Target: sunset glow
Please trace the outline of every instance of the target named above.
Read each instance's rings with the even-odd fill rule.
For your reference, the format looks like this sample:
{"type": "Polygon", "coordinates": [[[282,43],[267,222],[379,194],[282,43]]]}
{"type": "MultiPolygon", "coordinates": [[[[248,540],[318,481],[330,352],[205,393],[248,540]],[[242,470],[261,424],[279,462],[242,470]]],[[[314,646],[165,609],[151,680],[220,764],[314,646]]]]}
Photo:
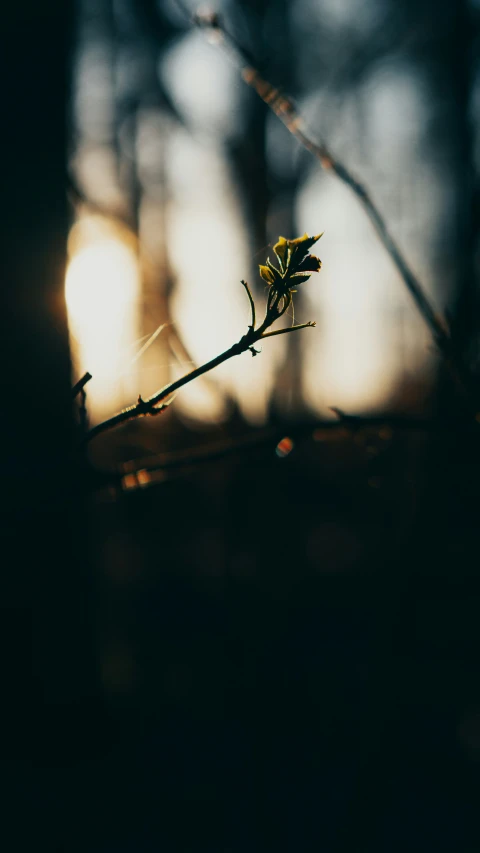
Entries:
{"type": "Polygon", "coordinates": [[[133,246],[119,229],[100,217],[89,217],[78,221],[72,230],[70,239],[71,257],[66,276],[66,296],[75,373],[76,377],[87,370],[94,376],[88,387],[88,410],[91,420],[98,420],[130,401],[135,391],[135,368],[132,345],[138,336],[138,321],[139,275],[137,262],[133,246]]]}

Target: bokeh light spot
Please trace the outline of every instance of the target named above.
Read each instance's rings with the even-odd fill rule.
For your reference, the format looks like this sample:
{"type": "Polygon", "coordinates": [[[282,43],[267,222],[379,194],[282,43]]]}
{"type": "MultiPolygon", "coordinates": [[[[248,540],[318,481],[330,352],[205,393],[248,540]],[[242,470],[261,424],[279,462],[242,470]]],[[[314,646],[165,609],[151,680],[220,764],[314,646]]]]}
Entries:
{"type": "Polygon", "coordinates": [[[275,450],[276,454],[279,458],[284,458],[290,454],[294,447],[294,443],[290,437],[284,437],[277,445],[275,450]]]}

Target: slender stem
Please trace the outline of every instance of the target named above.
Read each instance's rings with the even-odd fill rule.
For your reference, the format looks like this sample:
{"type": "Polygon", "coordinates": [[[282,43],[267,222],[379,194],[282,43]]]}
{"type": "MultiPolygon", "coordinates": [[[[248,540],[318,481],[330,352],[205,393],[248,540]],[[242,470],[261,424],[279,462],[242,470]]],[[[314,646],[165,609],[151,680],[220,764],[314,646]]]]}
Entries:
{"type": "Polygon", "coordinates": [[[295,325],[285,328],[266,333],[262,335],[262,339],[278,335],[286,334],[295,331],[305,328],[311,327],[315,327],[316,323],[314,322],[307,322],[307,323],[295,325]]]}
{"type": "Polygon", "coordinates": [[[253,337],[247,342],[248,334],[237,343],[213,359],[159,390],[151,397],[145,401],[140,397],[137,404],[131,406],[92,428],[86,437],[86,442],[89,442],[100,434],[115,427],[140,416],[160,414],[166,407],[165,405],[159,406],[161,402],[183,386],[216,367],[228,359],[245,351],[254,343],[253,337]]]}
{"type": "Polygon", "coordinates": [[[131,406],[92,428],[85,438],[85,443],[89,442],[100,434],[126,422],[141,416],[149,415],[153,416],[161,413],[168,405],[159,405],[176,391],[192,381],[218,366],[232,357],[247,351],[262,335],[264,328],[264,323],[256,332],[252,328],[234,345],[219,355],[171,383],[165,386],[148,399],[144,401],[140,396],[137,403],[131,406]]]}
{"type": "Polygon", "coordinates": [[[235,344],[214,358],[171,383],[165,386],[148,399],[144,401],[140,395],[137,403],[127,408],[92,428],[86,435],[84,440],[85,444],[102,433],[124,423],[141,416],[156,416],[166,409],[171,401],[163,403],[169,397],[185,385],[213,369],[234,356],[239,355],[248,350],[254,355],[258,354],[253,345],[258,341],[273,334],[283,334],[310,326],[316,323],[308,323],[291,327],[271,333],[266,333],[267,329],[286,311],[291,302],[291,293],[270,292],[265,315],[263,321],[258,329],[254,329],[255,319],[255,307],[253,298],[246,282],[242,281],[250,300],[252,319],[252,324],[245,335],[235,344]],[[279,303],[282,302],[282,307],[279,311],[279,303]]]}
{"type": "Polygon", "coordinates": [[[255,305],[252,295],[247,282],[245,280],[241,280],[241,284],[243,285],[245,289],[250,303],[251,313],[251,329],[255,329],[256,322],[255,305]]]}

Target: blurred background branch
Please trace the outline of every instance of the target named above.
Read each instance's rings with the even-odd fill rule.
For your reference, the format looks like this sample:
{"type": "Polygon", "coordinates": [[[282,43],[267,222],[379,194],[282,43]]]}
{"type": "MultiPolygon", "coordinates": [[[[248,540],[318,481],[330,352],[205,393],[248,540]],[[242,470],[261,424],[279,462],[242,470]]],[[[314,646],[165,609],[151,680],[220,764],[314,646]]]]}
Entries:
{"type": "MultiPolygon", "coordinates": [[[[305,122],[289,97],[280,89],[276,88],[267,80],[263,78],[252,62],[250,54],[227,29],[218,14],[205,12],[189,17],[194,24],[211,32],[219,44],[225,43],[229,54],[235,57],[244,80],[276,115],[300,144],[315,157],[323,168],[330,170],[351,189],[363,207],[380,239],[413,299],[418,310],[430,330],[433,339],[458,383],[469,396],[475,413],[479,405],[478,387],[462,357],[459,346],[453,341],[445,321],[434,308],[421,283],[410,267],[378,207],[373,200],[370,192],[334,154],[324,141],[313,140],[306,127],[305,122]]],[[[183,4],[176,0],[186,14],[188,9],[183,4]]]]}

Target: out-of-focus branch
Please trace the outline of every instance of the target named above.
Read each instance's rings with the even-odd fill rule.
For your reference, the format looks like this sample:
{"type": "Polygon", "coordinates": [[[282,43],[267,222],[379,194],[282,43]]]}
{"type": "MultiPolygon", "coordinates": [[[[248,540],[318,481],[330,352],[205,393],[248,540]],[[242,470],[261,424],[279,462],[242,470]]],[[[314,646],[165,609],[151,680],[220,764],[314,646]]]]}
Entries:
{"type": "Polygon", "coordinates": [[[389,229],[385,220],[367,189],[333,153],[323,140],[314,140],[308,132],[305,122],[290,98],[263,78],[251,60],[250,54],[228,30],[219,16],[213,13],[198,14],[193,16],[181,0],[177,0],[177,4],[195,25],[210,32],[214,37],[215,42],[222,46],[234,60],[244,80],[270,108],[299,143],[317,159],[323,168],[332,172],[351,189],[361,203],[379,238],[400,275],[418,310],[429,328],[435,343],[454,377],[473,402],[476,410],[479,402],[479,389],[471,373],[454,343],[444,320],[435,310],[421,283],[410,267],[389,229]]]}
{"type": "Polygon", "coordinates": [[[80,403],[78,409],[79,423],[82,437],[86,435],[88,427],[88,414],[86,406],[86,397],[87,397],[85,389],[86,384],[92,379],[92,375],[88,371],[77,382],[72,389],[72,396],[74,400],[80,395],[80,403]]]}
{"type": "Polygon", "coordinates": [[[387,428],[391,434],[395,431],[400,432],[432,433],[453,432],[464,434],[473,432],[471,422],[462,419],[455,423],[449,420],[431,419],[390,414],[369,416],[348,415],[336,409],[337,419],[322,419],[311,423],[280,428],[274,427],[237,439],[228,439],[203,447],[135,459],[123,464],[121,469],[125,473],[135,473],[138,469],[150,471],[175,469],[215,460],[242,450],[266,446],[274,447],[286,435],[294,441],[311,438],[318,441],[330,434],[344,431],[345,435],[367,430],[380,431],[387,428]]]}
{"type": "Polygon", "coordinates": [[[251,450],[275,449],[286,436],[291,441],[292,449],[300,441],[328,441],[330,435],[339,434],[346,439],[362,433],[388,440],[401,433],[430,434],[447,433],[456,435],[460,440],[475,431],[475,423],[464,418],[446,419],[428,419],[391,414],[368,416],[346,414],[337,409],[331,409],[338,415],[336,419],[324,419],[304,424],[271,427],[239,438],[218,441],[203,447],[193,448],[141,458],[136,458],[120,465],[115,472],[107,473],[94,472],[92,483],[92,489],[105,489],[111,499],[118,497],[125,491],[131,491],[161,484],[172,478],[195,470],[197,466],[251,450]]]}

